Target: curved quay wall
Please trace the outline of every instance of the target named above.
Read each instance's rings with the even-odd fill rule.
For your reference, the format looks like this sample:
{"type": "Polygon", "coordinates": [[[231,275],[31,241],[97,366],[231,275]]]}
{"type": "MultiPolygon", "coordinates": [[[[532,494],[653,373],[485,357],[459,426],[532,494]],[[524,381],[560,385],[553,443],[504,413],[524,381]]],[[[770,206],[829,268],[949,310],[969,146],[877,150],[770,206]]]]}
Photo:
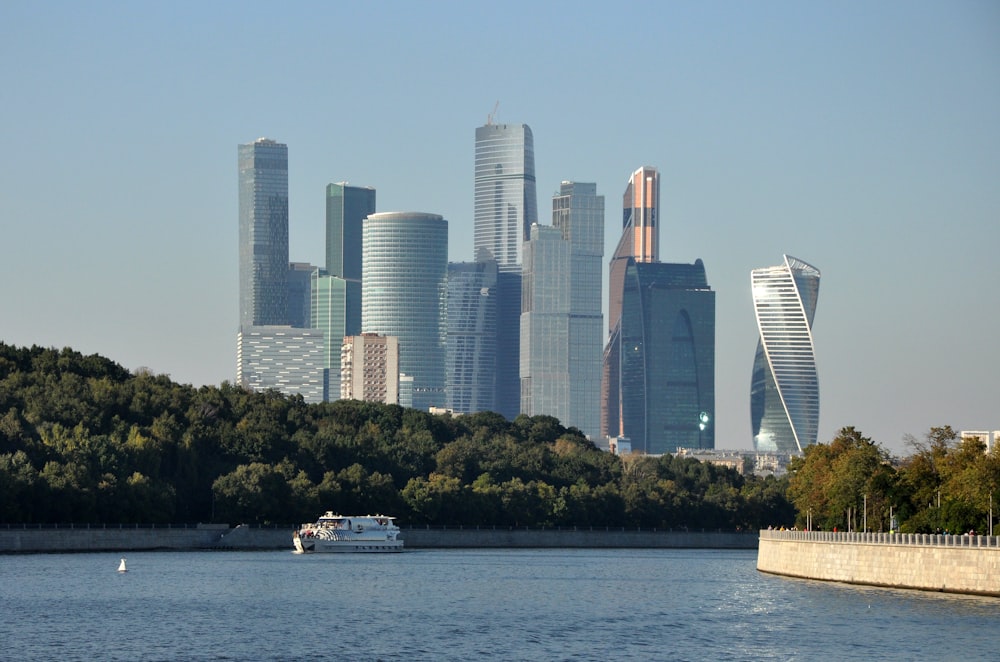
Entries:
{"type": "Polygon", "coordinates": [[[1000,537],[980,536],[952,536],[920,534],[852,533],[785,531],[761,530],[759,536],[757,568],[762,572],[793,577],[886,587],[957,593],[1000,596],[1000,537]]]}
{"type": "MultiPolygon", "coordinates": [[[[232,528],[224,524],[200,524],[145,527],[130,525],[83,525],[36,528],[0,525],[0,553],[70,552],[109,551],[228,549],[250,550],[291,549],[293,525],[275,528],[259,528],[242,525],[232,528]]],[[[402,528],[400,536],[408,549],[517,548],[623,548],[756,549],[758,542],[758,534],[741,532],[711,532],[610,529],[535,529],[500,527],[463,528],[402,528]]]]}

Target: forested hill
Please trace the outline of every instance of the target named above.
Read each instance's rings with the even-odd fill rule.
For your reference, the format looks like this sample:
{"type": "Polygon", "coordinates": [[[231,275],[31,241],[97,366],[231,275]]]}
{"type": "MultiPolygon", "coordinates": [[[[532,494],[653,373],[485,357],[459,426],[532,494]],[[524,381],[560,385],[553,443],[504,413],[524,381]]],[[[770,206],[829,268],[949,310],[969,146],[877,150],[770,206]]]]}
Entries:
{"type": "Polygon", "coordinates": [[[456,417],[358,401],[311,404],[273,392],[253,393],[230,384],[194,388],[142,370],[134,373],[103,357],[40,347],[20,348],[0,343],[0,523],[131,523],[206,522],[291,523],[310,520],[329,508],[344,513],[381,512],[396,515],[404,525],[433,524],[749,529],[795,518],[782,480],[744,478],[734,471],[675,456],[618,458],[598,449],[577,431],[548,416],[520,416],[510,423],[495,412],[456,417]]]}

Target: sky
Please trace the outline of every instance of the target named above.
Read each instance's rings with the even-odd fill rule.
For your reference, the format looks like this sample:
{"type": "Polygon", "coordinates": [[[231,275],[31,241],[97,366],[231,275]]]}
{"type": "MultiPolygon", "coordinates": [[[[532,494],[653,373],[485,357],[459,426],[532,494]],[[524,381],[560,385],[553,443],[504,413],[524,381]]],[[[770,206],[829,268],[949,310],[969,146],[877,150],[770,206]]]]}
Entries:
{"type": "Polygon", "coordinates": [[[821,398],[819,441],[828,443],[842,426],[853,426],[897,455],[910,452],[904,441],[945,424],[959,430],[1000,429],[1000,5],[993,0],[690,2],[336,2],[69,2],[9,0],[0,4],[0,341],[19,346],[69,347],[198,386],[235,380],[237,324],[237,145],[265,136],[289,145],[290,260],[323,265],[326,183],[343,181],[377,188],[377,210],[439,213],[449,221],[449,260],[472,260],[474,132],[493,111],[497,123],[527,123],[534,131],[539,220],[550,223],[551,198],[563,180],[594,182],[605,199],[607,260],[620,234],[622,196],[630,172],[647,164],[661,175],[661,260],[675,263],[703,259],[716,298],[716,448],[751,449],[749,386],[757,333],[750,293],[750,269],[781,264],[785,253],[817,266],[822,276],[813,331],[821,398]]]}

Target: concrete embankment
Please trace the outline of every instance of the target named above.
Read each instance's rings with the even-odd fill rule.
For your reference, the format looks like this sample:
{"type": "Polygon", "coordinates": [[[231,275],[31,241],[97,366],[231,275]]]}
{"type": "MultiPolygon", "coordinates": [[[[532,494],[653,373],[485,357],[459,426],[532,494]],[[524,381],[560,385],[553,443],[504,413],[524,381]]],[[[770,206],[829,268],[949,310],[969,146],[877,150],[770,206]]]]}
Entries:
{"type": "Polygon", "coordinates": [[[985,536],[944,536],[917,534],[849,533],[782,531],[760,531],[757,567],[762,572],[802,578],[877,586],[944,592],[1000,596],[1000,538],[985,536]]]}
{"type": "MultiPolygon", "coordinates": [[[[259,550],[291,548],[292,526],[277,528],[256,528],[243,525],[231,528],[227,525],[201,524],[194,526],[159,526],[155,528],[87,526],[83,525],[42,528],[0,528],[0,553],[112,551],[226,549],[259,550]]],[[[489,548],[651,548],[756,549],[758,541],[757,533],[731,532],[698,532],[610,529],[530,529],[498,527],[494,528],[403,528],[400,536],[408,549],[489,548]]]]}

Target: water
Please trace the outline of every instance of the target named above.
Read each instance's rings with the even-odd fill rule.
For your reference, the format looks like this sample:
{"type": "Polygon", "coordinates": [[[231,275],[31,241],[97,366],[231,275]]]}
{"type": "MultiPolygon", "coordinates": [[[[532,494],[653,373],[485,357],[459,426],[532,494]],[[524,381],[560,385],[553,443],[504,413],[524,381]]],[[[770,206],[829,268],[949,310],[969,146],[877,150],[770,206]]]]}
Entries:
{"type": "Polygon", "coordinates": [[[789,579],[757,573],[754,551],[656,550],[414,550],[392,555],[294,555],[288,552],[153,552],[128,554],[128,573],[118,574],[119,553],[0,556],[0,658],[80,660],[243,660],[304,658],[312,660],[467,660],[485,658],[508,660],[920,660],[987,659],[997,655],[996,630],[1000,599],[878,589],[789,579]]]}

